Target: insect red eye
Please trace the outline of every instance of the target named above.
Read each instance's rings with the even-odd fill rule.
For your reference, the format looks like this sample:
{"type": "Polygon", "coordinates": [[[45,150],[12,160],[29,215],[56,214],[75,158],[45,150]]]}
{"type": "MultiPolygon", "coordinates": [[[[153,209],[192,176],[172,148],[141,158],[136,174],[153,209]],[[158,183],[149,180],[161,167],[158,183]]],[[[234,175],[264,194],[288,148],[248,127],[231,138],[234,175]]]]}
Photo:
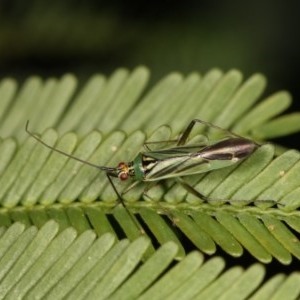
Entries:
{"type": "Polygon", "coordinates": [[[120,162],[118,165],[118,168],[122,169],[127,166],[126,165],[124,162],[120,162]]]}
{"type": "Polygon", "coordinates": [[[128,174],[123,172],[121,174],[120,172],[119,178],[123,181],[127,180],[128,178],[128,174]]]}

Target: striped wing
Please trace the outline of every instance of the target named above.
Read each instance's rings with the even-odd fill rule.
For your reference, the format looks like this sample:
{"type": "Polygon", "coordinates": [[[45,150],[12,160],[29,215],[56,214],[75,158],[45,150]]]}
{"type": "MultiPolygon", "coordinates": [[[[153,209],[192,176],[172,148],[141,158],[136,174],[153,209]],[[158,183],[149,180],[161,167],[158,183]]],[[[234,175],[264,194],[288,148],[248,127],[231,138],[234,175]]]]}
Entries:
{"type": "Polygon", "coordinates": [[[181,176],[186,176],[210,171],[230,166],[235,164],[242,159],[244,159],[250,155],[258,146],[256,143],[250,140],[237,137],[239,138],[228,138],[207,146],[205,147],[197,145],[184,146],[145,153],[142,154],[142,165],[144,172],[144,181],[152,181],[181,176]]]}
{"type": "Polygon", "coordinates": [[[201,150],[205,147],[193,146],[182,146],[184,147],[179,147],[150,152],[143,153],[142,161],[145,174],[144,181],[154,181],[181,176],[185,176],[202,173],[232,165],[233,164],[232,160],[212,160],[204,159],[201,155],[201,150]]]}

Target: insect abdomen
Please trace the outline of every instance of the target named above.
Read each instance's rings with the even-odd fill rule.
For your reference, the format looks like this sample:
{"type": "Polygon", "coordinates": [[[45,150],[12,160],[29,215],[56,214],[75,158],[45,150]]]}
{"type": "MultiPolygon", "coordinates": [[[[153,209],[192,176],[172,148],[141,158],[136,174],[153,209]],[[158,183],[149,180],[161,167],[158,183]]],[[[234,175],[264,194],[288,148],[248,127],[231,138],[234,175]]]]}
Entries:
{"type": "Polygon", "coordinates": [[[258,146],[253,141],[242,138],[230,138],[206,147],[199,153],[201,157],[210,160],[232,160],[230,159],[238,160],[243,159],[249,156],[258,146]]]}

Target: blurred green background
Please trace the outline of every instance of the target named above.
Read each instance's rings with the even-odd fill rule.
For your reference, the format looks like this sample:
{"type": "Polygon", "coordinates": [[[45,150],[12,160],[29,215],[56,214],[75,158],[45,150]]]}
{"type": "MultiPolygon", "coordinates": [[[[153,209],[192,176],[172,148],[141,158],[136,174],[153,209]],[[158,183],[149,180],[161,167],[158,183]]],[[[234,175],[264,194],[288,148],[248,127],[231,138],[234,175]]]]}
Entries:
{"type": "MultiPolygon", "coordinates": [[[[45,1],[41,0],[0,0],[0,77],[15,77],[20,83],[29,75],[39,75],[45,78],[52,76],[58,77],[68,72],[72,72],[83,82],[94,73],[109,74],[118,67],[134,68],[142,63],[151,70],[151,82],[154,83],[169,72],[176,71],[186,74],[195,71],[203,73],[214,67],[226,70],[237,68],[247,77],[256,72],[262,72],[269,80],[265,96],[282,89],[290,91],[295,101],[289,111],[300,110],[300,90],[298,82],[300,67],[299,54],[300,46],[299,23],[300,1],[265,0],[239,1],[198,1],[194,0],[180,1],[123,1],[119,0],[103,1],[90,0],[82,1],[60,0],[45,1]]],[[[290,147],[296,147],[300,134],[278,140],[278,142],[290,147]]]]}
{"type": "Polygon", "coordinates": [[[204,73],[212,67],[218,67],[225,71],[232,68],[237,68],[243,72],[246,77],[256,72],[261,72],[268,77],[268,93],[283,89],[290,90],[295,100],[292,111],[299,110],[299,96],[298,75],[300,66],[299,59],[299,35],[298,30],[299,2],[295,1],[220,1],[198,1],[194,0],[182,1],[98,1],[94,0],[80,1],[61,0],[47,1],[35,0],[19,1],[1,0],[0,5],[0,77],[11,76],[21,80],[34,73],[43,77],[58,76],[70,71],[83,80],[96,72],[108,74],[118,67],[132,68],[140,64],[146,65],[152,71],[152,83],[173,70],[186,74],[193,71],[204,73]]]}

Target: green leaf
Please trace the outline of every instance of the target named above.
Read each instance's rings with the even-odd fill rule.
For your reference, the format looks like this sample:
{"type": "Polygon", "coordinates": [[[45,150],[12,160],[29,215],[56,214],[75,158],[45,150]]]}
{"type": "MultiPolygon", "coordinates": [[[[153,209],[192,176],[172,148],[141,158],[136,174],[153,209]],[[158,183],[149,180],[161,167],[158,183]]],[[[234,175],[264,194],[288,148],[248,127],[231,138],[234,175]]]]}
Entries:
{"type": "MultiPolygon", "coordinates": [[[[149,72],[145,67],[138,67],[133,72],[123,69],[116,70],[110,77],[96,74],[79,89],[74,75],[66,75],[59,79],[44,80],[32,76],[20,87],[10,79],[0,81],[0,114],[1,118],[0,163],[0,225],[8,227],[0,229],[0,298],[63,298],[92,299],[101,294],[103,298],[153,298],[186,299],[232,298],[236,295],[258,298],[262,295],[268,298],[283,296],[292,299],[299,296],[299,273],[284,276],[276,275],[263,285],[264,269],[260,264],[252,265],[245,271],[238,267],[223,271],[224,261],[218,257],[204,263],[200,251],[211,255],[220,249],[234,257],[242,256],[245,250],[258,261],[268,264],[274,258],[283,264],[291,264],[293,259],[299,259],[300,205],[300,156],[297,150],[289,150],[276,157],[273,144],[264,144],[245,160],[234,166],[185,178],[186,182],[211,200],[206,202],[190,194],[177,183],[171,180],[160,182],[146,193],[144,183],[138,184],[124,195],[126,210],[121,206],[115,193],[103,172],[45,148],[25,133],[25,122],[29,120],[29,130],[41,135],[43,141],[67,153],[101,166],[116,167],[120,161],[132,161],[143,148],[145,141],[160,142],[149,144],[151,149],[167,148],[169,139],[176,140],[192,119],[199,118],[260,142],[300,130],[300,114],[279,115],[292,103],[288,92],[280,92],[260,100],[266,84],[265,77],[256,73],[244,82],[240,71],[232,70],[227,73],[214,69],[203,75],[193,73],[185,77],[178,73],[171,73],[152,87],[147,87],[149,72]],[[190,246],[197,251],[189,254],[190,246]]],[[[129,188],[132,182],[119,182],[117,178],[114,183],[119,193],[129,188]]],[[[210,141],[219,137],[211,129],[204,132],[210,141]]],[[[190,138],[203,132],[203,127],[197,125],[190,138]]]]}
{"type": "Polygon", "coordinates": [[[195,251],[190,253],[179,262],[173,261],[177,255],[178,248],[176,244],[172,242],[165,243],[146,259],[142,259],[150,244],[150,240],[145,237],[140,237],[131,242],[125,239],[118,242],[109,232],[97,238],[92,231],[88,230],[79,234],[71,227],[59,232],[57,223],[50,221],[39,229],[33,226],[26,229],[20,223],[16,223],[2,233],[0,240],[0,250],[6,249],[0,253],[1,277],[0,292],[1,298],[10,299],[96,299],[161,299],[226,299],[231,298],[245,299],[252,295],[253,299],[274,298],[294,299],[300,295],[300,273],[293,273],[288,276],[282,275],[276,275],[264,283],[265,270],[262,264],[254,264],[245,270],[239,266],[226,269],[224,259],[217,257],[204,261],[203,255],[195,251]],[[8,244],[8,237],[13,237],[8,244]]]}

